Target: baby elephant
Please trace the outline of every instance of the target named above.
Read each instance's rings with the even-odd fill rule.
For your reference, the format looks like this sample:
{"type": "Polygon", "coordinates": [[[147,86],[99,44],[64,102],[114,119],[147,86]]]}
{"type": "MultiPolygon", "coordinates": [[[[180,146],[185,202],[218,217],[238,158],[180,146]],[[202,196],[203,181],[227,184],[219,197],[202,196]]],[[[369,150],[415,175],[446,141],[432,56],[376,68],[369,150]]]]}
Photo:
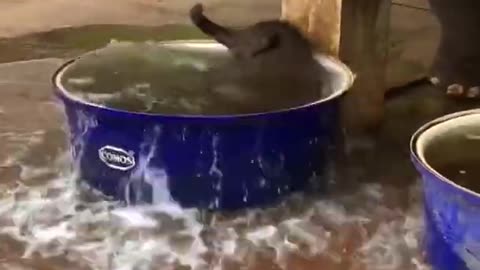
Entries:
{"type": "Polygon", "coordinates": [[[229,64],[218,69],[218,78],[223,78],[224,82],[229,81],[229,85],[235,85],[244,90],[253,91],[256,96],[256,105],[266,107],[263,109],[269,109],[302,105],[317,100],[323,96],[322,90],[326,76],[324,68],[317,62],[313,56],[311,44],[296,27],[286,22],[278,20],[264,21],[242,29],[233,29],[218,25],[205,16],[202,4],[196,4],[190,11],[191,20],[200,30],[228,48],[232,56],[232,60],[229,64]]]}

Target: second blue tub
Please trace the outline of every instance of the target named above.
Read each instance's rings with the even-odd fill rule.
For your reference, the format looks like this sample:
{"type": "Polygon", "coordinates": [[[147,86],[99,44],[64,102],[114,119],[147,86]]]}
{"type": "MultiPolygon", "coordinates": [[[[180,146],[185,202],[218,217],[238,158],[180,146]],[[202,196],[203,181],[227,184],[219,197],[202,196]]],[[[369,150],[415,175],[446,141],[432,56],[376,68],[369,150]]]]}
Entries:
{"type": "Polygon", "coordinates": [[[466,149],[458,147],[467,136],[474,136],[476,141],[480,136],[480,110],[472,110],[451,114],[434,120],[420,128],[413,136],[411,142],[412,161],[422,177],[423,183],[425,232],[424,245],[428,259],[434,270],[469,270],[480,269],[480,194],[459,185],[439,173],[433,163],[443,162],[455,160],[463,160],[467,157],[479,159],[478,147],[466,149]]]}

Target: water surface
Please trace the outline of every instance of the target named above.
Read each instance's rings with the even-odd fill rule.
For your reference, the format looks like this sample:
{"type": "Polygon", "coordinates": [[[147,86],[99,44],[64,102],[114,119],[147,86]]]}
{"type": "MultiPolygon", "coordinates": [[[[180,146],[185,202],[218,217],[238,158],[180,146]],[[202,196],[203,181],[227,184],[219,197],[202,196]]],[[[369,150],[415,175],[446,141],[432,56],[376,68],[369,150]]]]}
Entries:
{"type": "Polygon", "coordinates": [[[66,69],[62,82],[66,90],[86,101],[117,109],[136,112],[178,115],[224,115],[258,113],[287,109],[308,104],[324,98],[329,91],[330,78],[318,72],[319,76],[326,77],[323,82],[302,82],[298,74],[282,74],[280,70],[264,68],[253,71],[251,64],[246,64],[234,59],[229,52],[222,47],[214,49],[208,47],[198,48],[190,48],[182,45],[166,46],[154,42],[138,43],[114,42],[108,46],[83,56],[66,69]]]}

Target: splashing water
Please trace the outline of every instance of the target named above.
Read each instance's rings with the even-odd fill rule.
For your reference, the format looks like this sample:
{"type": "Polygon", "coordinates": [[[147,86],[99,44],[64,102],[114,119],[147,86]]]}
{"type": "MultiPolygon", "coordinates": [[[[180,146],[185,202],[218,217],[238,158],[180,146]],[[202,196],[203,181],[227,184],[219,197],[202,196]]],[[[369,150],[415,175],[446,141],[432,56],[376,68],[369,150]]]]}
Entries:
{"type": "MultiPolygon", "coordinates": [[[[203,212],[193,209],[183,209],[169,198],[168,192],[155,194],[156,205],[126,206],[107,200],[80,182],[70,155],[64,151],[53,161],[41,168],[21,163],[21,153],[7,162],[20,165],[21,171],[15,185],[6,184],[0,188],[0,239],[10,239],[8,243],[13,242],[11,249],[22,250],[15,260],[0,258],[0,267],[7,269],[22,269],[22,262],[39,258],[60,258],[74,266],[67,269],[116,269],[123,270],[146,269],[190,269],[194,270],[213,269],[319,269],[355,269],[382,270],[429,269],[422,262],[419,240],[422,228],[420,193],[418,185],[404,190],[373,184],[366,185],[352,194],[333,194],[321,199],[305,195],[295,194],[279,205],[268,209],[255,209],[225,214],[203,212]],[[391,194],[402,194],[406,192],[411,195],[408,208],[390,201],[391,194]]],[[[147,157],[139,167],[138,176],[157,185],[156,190],[165,190],[167,178],[165,172],[148,166],[148,153],[153,153],[151,147],[144,149],[147,157]]],[[[45,141],[37,137],[47,136],[45,132],[37,132],[28,147],[33,147],[45,141]]],[[[91,120],[81,123],[86,129],[96,122],[91,120]]],[[[51,267],[45,269],[54,269],[55,261],[49,261],[51,267]]],[[[211,173],[216,175],[216,169],[212,167],[211,173]]],[[[73,140],[72,144],[82,144],[73,140]]]]}

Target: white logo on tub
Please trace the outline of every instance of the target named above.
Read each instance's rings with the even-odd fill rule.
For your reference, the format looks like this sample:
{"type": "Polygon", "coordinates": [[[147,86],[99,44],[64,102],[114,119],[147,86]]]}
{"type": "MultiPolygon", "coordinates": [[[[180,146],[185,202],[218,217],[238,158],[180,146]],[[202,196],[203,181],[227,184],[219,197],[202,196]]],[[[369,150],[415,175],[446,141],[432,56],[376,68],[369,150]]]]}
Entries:
{"type": "Polygon", "coordinates": [[[99,149],[98,154],[99,152],[99,158],[109,167],[117,170],[126,171],[134,167],[136,165],[134,156],[125,150],[117,147],[107,145],[99,149]]]}

